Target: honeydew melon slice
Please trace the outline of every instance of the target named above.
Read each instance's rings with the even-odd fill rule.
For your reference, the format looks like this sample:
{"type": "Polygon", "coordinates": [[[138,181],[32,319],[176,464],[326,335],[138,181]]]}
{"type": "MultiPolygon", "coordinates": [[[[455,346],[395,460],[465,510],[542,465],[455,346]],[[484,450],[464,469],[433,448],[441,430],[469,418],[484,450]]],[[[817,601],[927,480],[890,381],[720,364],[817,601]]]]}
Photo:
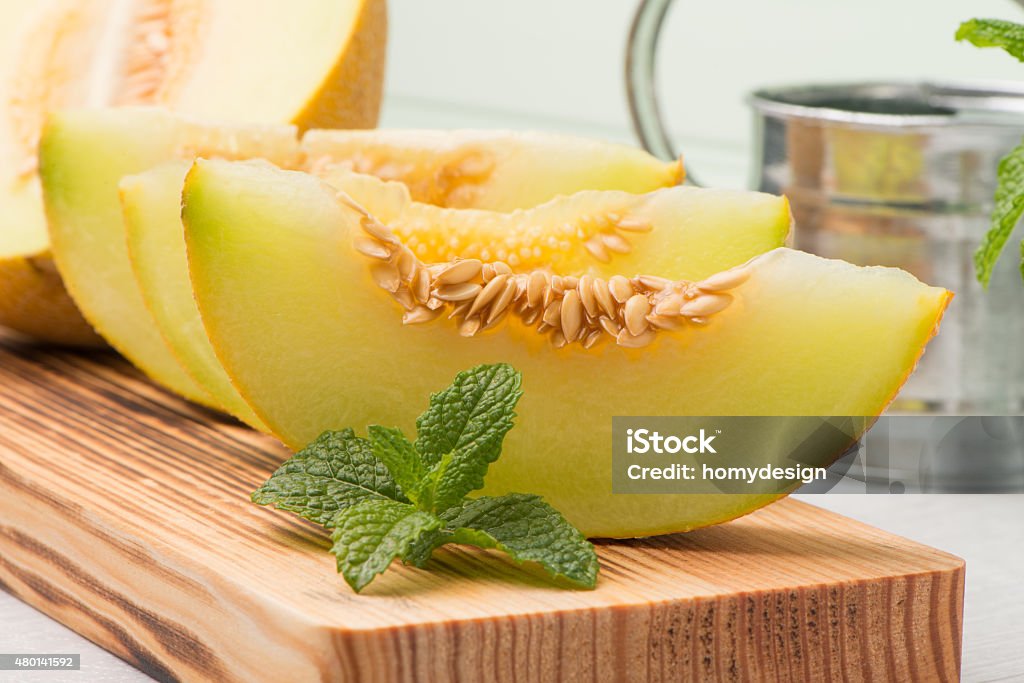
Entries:
{"type": "MultiPolygon", "coordinates": [[[[117,187],[121,178],[177,158],[191,159],[198,155],[228,158],[262,157],[284,167],[305,168],[311,163],[291,127],[237,127],[201,123],[156,110],[126,108],[117,110],[69,111],[54,115],[45,129],[40,148],[41,170],[56,262],[74,300],[94,327],[115,347],[158,382],[192,400],[217,404],[181,367],[163,341],[151,316],[147,313],[129,263],[117,187]]],[[[545,199],[594,178],[592,168],[599,167],[598,179],[656,186],[676,180],[679,165],[663,163],[639,151],[577,138],[547,135],[523,136],[487,134],[488,148],[497,158],[536,159],[553,148],[561,149],[573,163],[560,164],[558,153],[545,165],[544,176],[550,184],[545,199]]],[[[487,196],[511,198],[533,170],[519,166],[514,174],[506,170],[489,176],[487,196]]],[[[445,178],[449,157],[440,157],[417,160],[415,182],[425,187],[429,178],[445,178]]],[[[394,165],[404,166],[401,148],[391,147],[394,165]]],[[[449,149],[468,153],[477,148],[458,142],[449,149]]],[[[335,139],[334,134],[316,133],[321,145],[335,139]]],[[[337,153],[352,153],[348,144],[337,143],[337,153]]],[[[411,137],[399,132],[384,137],[397,140],[411,137]]],[[[339,132],[337,140],[351,140],[353,135],[339,132]]],[[[253,417],[236,405],[245,420],[253,417]]],[[[326,163],[319,152],[317,166],[326,163]]]]}
{"type": "Polygon", "coordinates": [[[184,161],[171,161],[146,172],[124,178],[120,184],[125,228],[130,259],[142,296],[163,338],[176,358],[189,375],[200,385],[216,406],[255,428],[265,430],[260,420],[234,389],[212,351],[193,300],[181,221],[181,188],[192,163],[184,161]]]}
{"type": "MultiPolygon", "coordinates": [[[[507,362],[522,371],[524,395],[503,456],[488,475],[487,493],[515,490],[541,494],[590,536],[634,536],[685,530],[735,517],[774,500],[778,495],[615,495],[611,493],[611,417],[617,415],[769,415],[874,416],[887,406],[915,366],[952,295],[896,269],[859,267],[782,248],[757,257],[742,268],[711,277],[676,312],[690,315],[676,331],[617,333],[625,345],[603,342],[587,348],[576,340],[557,349],[559,332],[543,335],[515,314],[493,329],[462,337],[466,323],[445,318],[403,326],[403,309],[383,287],[394,288],[393,271],[353,247],[371,233],[384,236],[386,248],[402,253],[385,228],[367,218],[313,176],[247,164],[199,160],[188,175],[183,194],[183,217],[193,288],[209,338],[235,386],[269,429],[291,447],[304,446],[324,430],[376,424],[397,425],[411,432],[428,394],[447,384],[457,371],[480,363],[507,362]],[[726,300],[712,290],[732,288],[726,300]],[[731,304],[713,314],[721,301],[731,304]]],[[[552,321],[566,331],[573,321],[556,315],[552,321]]],[[[427,271],[436,282],[442,271],[427,271]]],[[[674,284],[657,291],[675,293],[674,284]]]]}
{"type": "Polygon", "coordinates": [[[386,40],[386,0],[303,0],[257,3],[240,0],[40,0],[0,2],[0,160],[0,324],[48,341],[94,345],[100,341],[69,300],[56,269],[52,267],[36,162],[38,138],[48,111],[85,106],[159,105],[198,116],[211,115],[238,122],[293,122],[302,127],[368,127],[376,124],[381,98],[386,40]]]}
{"type": "Polygon", "coordinates": [[[212,398],[182,367],[162,338],[141,295],[133,273],[127,251],[118,187],[121,178],[174,158],[208,155],[223,157],[265,157],[298,164],[300,156],[293,126],[244,126],[225,128],[195,124],[157,109],[136,109],[114,112],[102,110],[56,113],[46,126],[40,146],[40,169],[53,253],[67,289],[86,318],[109,343],[154,380],[177,393],[202,404],[218,407],[212,398]]]}

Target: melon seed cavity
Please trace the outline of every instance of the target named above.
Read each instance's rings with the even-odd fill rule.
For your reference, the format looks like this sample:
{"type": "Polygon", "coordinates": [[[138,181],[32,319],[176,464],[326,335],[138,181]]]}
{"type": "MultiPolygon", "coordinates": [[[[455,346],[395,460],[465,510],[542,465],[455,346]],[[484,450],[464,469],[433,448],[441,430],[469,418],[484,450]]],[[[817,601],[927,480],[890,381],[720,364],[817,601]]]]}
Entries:
{"type": "MultiPolygon", "coordinates": [[[[555,349],[577,343],[588,349],[604,339],[614,339],[618,345],[638,349],[652,343],[658,333],[706,323],[709,317],[726,309],[735,299],[731,291],[749,279],[752,271],[747,265],[724,271],[698,282],[641,275],[632,278],[616,275],[606,280],[592,276],[562,276],[539,270],[517,274],[508,263],[470,258],[425,265],[393,231],[372,216],[346,194],[338,192],[338,201],[361,214],[360,224],[364,234],[355,237],[354,248],[370,261],[373,280],[404,307],[403,324],[424,324],[445,315],[456,321],[460,334],[468,337],[499,326],[510,314],[519,318],[523,324],[549,336],[555,349]]],[[[625,228],[620,229],[643,230],[644,226],[630,224],[625,228]]],[[[602,246],[612,248],[603,239],[602,246]]]]}

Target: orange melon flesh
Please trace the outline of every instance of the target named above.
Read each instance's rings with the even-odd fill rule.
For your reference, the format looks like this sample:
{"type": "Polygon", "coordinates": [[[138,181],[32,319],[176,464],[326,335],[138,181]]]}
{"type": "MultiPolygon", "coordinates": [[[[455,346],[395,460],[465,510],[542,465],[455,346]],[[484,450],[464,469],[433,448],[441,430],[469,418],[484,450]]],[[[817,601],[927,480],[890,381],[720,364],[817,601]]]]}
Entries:
{"type": "MultiPolygon", "coordinates": [[[[170,160],[209,156],[225,158],[261,157],[283,166],[296,168],[310,165],[308,155],[290,126],[228,126],[194,121],[156,109],[127,108],[115,110],[64,111],[50,118],[40,146],[40,163],[51,237],[58,267],[72,296],[91,324],[117,349],[159,383],[192,400],[219,408],[218,391],[209,391],[182,367],[181,360],[166,344],[146,306],[130,264],[117,186],[123,176],[138,173],[170,160]]],[[[599,163],[605,176],[657,185],[676,176],[663,170],[676,167],[634,150],[627,150],[621,166],[614,160],[621,147],[571,137],[539,136],[539,150],[523,149],[534,137],[488,136],[491,151],[500,156],[536,158],[560,139],[566,156],[577,163],[560,165],[557,156],[545,166],[545,176],[550,182],[545,200],[582,181],[574,176],[599,163]],[[637,155],[645,164],[635,163],[637,155]]],[[[520,185],[516,175],[504,172],[488,181],[490,197],[513,197],[520,185]]],[[[439,157],[432,166],[429,160],[418,161],[419,185],[444,174],[445,159],[439,157]]],[[[234,400],[235,412],[248,421],[253,416],[234,400]]],[[[333,140],[335,134],[317,134],[320,140],[333,140]]],[[[349,133],[337,133],[338,139],[348,139],[349,133]]],[[[349,148],[338,146],[339,154],[349,148]]],[[[393,163],[403,163],[397,155],[393,163]]]]}
{"type": "Polygon", "coordinates": [[[787,198],[763,193],[678,186],[661,188],[642,195],[616,190],[586,190],[553,199],[535,207],[504,212],[475,209],[452,209],[414,201],[407,185],[335,167],[317,172],[330,185],[349,194],[372,215],[389,226],[424,263],[438,263],[460,258],[476,258],[486,261],[498,260],[525,271],[543,267],[565,275],[653,272],[675,279],[698,279],[739,264],[760,253],[785,244],[791,230],[791,216],[787,198]]]}
{"type": "Polygon", "coordinates": [[[637,350],[606,343],[585,351],[577,343],[555,350],[542,335],[511,318],[497,329],[468,338],[459,336],[454,322],[443,318],[420,325],[402,326],[400,307],[372,281],[367,259],[353,249],[353,238],[360,234],[359,214],[339,203],[333,190],[311,176],[248,164],[200,160],[189,173],[183,193],[183,217],[193,289],[207,333],[222,364],[245,399],[272,432],[293,448],[304,446],[324,430],[375,424],[397,425],[411,433],[430,392],[446,386],[456,372],[480,363],[509,362],[523,373],[524,394],[501,460],[491,468],[485,492],[521,491],[541,494],[589,536],[638,536],[691,529],[735,517],[774,500],[776,495],[615,495],[611,493],[611,418],[616,415],[877,415],[887,406],[916,364],[952,295],[893,268],[863,268],[779,248],[750,261],[751,277],[735,290],[735,303],[701,325],[659,334],[652,345],[637,350]]]}
{"type": "Polygon", "coordinates": [[[38,139],[48,112],[71,107],[158,105],[195,115],[210,115],[237,122],[293,122],[302,127],[368,127],[376,124],[381,99],[386,37],[385,0],[298,0],[286,3],[256,3],[237,0],[44,0],[0,3],[0,161],[0,324],[48,341],[96,345],[100,340],[72,305],[52,264],[36,161],[38,139]]]}

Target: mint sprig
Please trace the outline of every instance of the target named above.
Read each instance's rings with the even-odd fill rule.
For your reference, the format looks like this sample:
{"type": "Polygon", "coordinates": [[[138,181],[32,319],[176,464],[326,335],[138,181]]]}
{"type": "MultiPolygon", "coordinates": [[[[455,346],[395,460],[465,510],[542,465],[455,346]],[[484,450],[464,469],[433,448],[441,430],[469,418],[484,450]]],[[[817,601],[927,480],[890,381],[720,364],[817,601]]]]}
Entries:
{"type": "Polygon", "coordinates": [[[430,397],[429,407],[417,420],[417,436],[415,447],[430,470],[422,480],[424,502],[434,511],[446,510],[458,504],[469,492],[481,488],[489,465],[499,457],[504,437],[513,426],[514,408],[521,396],[521,375],[508,365],[482,365],[457,376],[450,387],[430,397]]]}
{"type": "Polygon", "coordinates": [[[368,498],[408,502],[386,465],[375,456],[370,442],[356,436],[351,428],[340,431],[326,432],[283,464],[266,483],[251,495],[253,502],[293,512],[316,523],[331,527],[338,512],[368,498]]]}
{"type": "Polygon", "coordinates": [[[1004,49],[1007,53],[1021,61],[1024,61],[1024,25],[1004,20],[975,18],[962,23],[958,29],[955,38],[959,41],[967,41],[976,46],[984,48],[995,47],[1004,49]]]}
{"type": "MultiPolygon", "coordinates": [[[[998,182],[995,195],[990,227],[974,255],[976,277],[983,286],[988,287],[996,263],[1024,211],[1024,141],[1000,160],[997,174],[998,182]]],[[[972,19],[962,23],[956,34],[957,41],[965,40],[978,47],[999,47],[1020,61],[1024,61],[1024,25],[998,19],[972,19]]],[[[1021,245],[1021,273],[1024,278],[1024,241],[1021,245]]]]}
{"type": "Polygon", "coordinates": [[[287,461],[252,496],[253,502],[290,511],[330,529],[339,572],[357,593],[399,558],[407,564],[423,567],[436,549],[450,542],[506,552],[516,563],[537,562],[552,577],[582,588],[594,588],[599,567],[594,547],[560,513],[537,496],[517,493],[494,497],[467,498],[467,494],[482,487],[489,465],[499,458],[504,437],[513,426],[522,376],[507,364],[482,365],[458,374],[450,387],[430,397],[428,409],[417,419],[417,438],[414,444],[397,428],[368,426],[368,438],[359,437],[350,429],[325,433],[287,461]]]}
{"type": "MultiPolygon", "coordinates": [[[[994,198],[994,205],[991,217],[991,226],[974,254],[975,269],[978,280],[985,286],[989,285],[996,262],[1024,212],[1024,141],[1018,145],[1001,160],[998,167],[998,182],[994,198]]],[[[1024,242],[1022,242],[1022,254],[1021,271],[1024,278],[1024,242]]]]}

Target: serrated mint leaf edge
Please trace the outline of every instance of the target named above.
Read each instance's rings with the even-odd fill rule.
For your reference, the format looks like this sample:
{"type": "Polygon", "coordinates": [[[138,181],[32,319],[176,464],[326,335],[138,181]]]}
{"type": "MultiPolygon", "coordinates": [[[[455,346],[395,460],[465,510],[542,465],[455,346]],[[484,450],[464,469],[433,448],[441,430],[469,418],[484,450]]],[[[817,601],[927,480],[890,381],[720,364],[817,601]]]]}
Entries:
{"type": "Polygon", "coordinates": [[[389,471],[407,497],[414,503],[418,501],[418,491],[427,471],[420,454],[400,429],[371,424],[367,429],[368,437],[375,455],[389,471]]]}
{"type": "MultiPolygon", "coordinates": [[[[991,279],[994,268],[1000,256],[1024,211],[1024,142],[1021,142],[1000,161],[998,169],[998,180],[991,217],[991,226],[974,254],[974,261],[978,281],[987,287],[991,279]]],[[[1024,261],[1022,261],[1022,273],[1024,273],[1024,261]]]]}
{"type": "Polygon", "coordinates": [[[982,48],[997,47],[1002,49],[1020,61],[1024,61],[1024,25],[1003,20],[995,19],[974,18],[962,23],[955,34],[956,41],[968,41],[974,46],[982,48]]]}
{"type": "MultiPolygon", "coordinates": [[[[384,464],[377,459],[368,440],[356,436],[352,429],[325,431],[309,444],[279,466],[264,483],[250,494],[250,500],[255,504],[271,506],[297,514],[306,519],[330,528],[332,520],[338,511],[368,498],[376,498],[401,502],[409,502],[384,464]],[[310,457],[310,451],[319,448],[328,448],[332,440],[350,440],[365,449],[365,454],[373,460],[361,463],[349,463],[353,468],[372,464],[374,468],[373,483],[337,477],[337,471],[331,476],[314,475],[306,471],[288,471],[296,466],[317,461],[330,465],[326,459],[310,457]],[[307,487],[318,484],[326,487],[333,485],[353,491],[358,498],[354,502],[347,497],[322,495],[318,498],[331,500],[335,505],[335,509],[326,509],[289,499],[301,499],[298,495],[290,492],[280,483],[290,481],[297,482],[308,481],[307,487]]],[[[306,500],[316,500],[315,496],[306,496],[306,500]]]]}
{"type": "Polygon", "coordinates": [[[448,388],[431,396],[428,409],[418,417],[416,446],[430,470],[431,503],[424,508],[440,511],[459,504],[469,493],[482,487],[490,464],[499,459],[504,439],[514,425],[515,407],[522,395],[522,375],[507,363],[477,366],[459,373],[448,388]],[[468,397],[465,390],[468,384],[477,387],[468,397]],[[465,409],[465,415],[460,415],[459,407],[465,409]]]}
{"type": "Polygon", "coordinates": [[[447,529],[451,531],[451,538],[447,541],[502,551],[519,565],[529,562],[537,563],[554,579],[562,579],[582,588],[594,589],[599,571],[599,564],[595,547],[556,509],[536,495],[512,493],[503,496],[469,499],[457,508],[453,508],[440,515],[447,529]],[[547,524],[557,527],[568,539],[557,544],[562,547],[528,545],[533,531],[509,537],[507,525],[517,522],[516,518],[503,515],[499,524],[488,524],[486,517],[480,518],[482,514],[501,507],[518,507],[525,511],[542,511],[547,524]],[[571,553],[577,557],[573,562],[552,562],[551,550],[571,553]]]}
{"type": "Polygon", "coordinates": [[[339,511],[334,520],[331,551],[337,559],[337,567],[348,585],[357,593],[388,569],[395,559],[408,553],[423,535],[439,530],[443,524],[439,518],[410,504],[396,501],[369,499],[339,511]],[[375,543],[375,547],[358,561],[352,561],[353,554],[363,549],[364,544],[375,543]],[[366,527],[375,523],[386,525],[382,533],[370,533],[366,527]]]}
{"type": "MultiPolygon", "coordinates": [[[[473,420],[467,419],[453,430],[450,424],[441,435],[434,428],[434,424],[427,421],[435,419],[440,423],[444,423],[445,399],[452,394],[456,394],[465,383],[486,373],[490,375],[487,379],[487,387],[493,386],[495,378],[499,375],[507,382],[512,382],[516,403],[521,395],[521,374],[510,365],[505,363],[483,364],[458,373],[450,385],[441,391],[431,394],[428,407],[416,420],[417,434],[416,446],[428,467],[433,466],[443,455],[454,451],[462,444],[461,440],[465,437],[467,427],[473,420]],[[437,444],[435,440],[444,442],[437,444]]],[[[481,402],[478,398],[473,407],[474,412],[481,402]]],[[[486,386],[480,396],[486,396],[488,392],[486,386]]]]}

